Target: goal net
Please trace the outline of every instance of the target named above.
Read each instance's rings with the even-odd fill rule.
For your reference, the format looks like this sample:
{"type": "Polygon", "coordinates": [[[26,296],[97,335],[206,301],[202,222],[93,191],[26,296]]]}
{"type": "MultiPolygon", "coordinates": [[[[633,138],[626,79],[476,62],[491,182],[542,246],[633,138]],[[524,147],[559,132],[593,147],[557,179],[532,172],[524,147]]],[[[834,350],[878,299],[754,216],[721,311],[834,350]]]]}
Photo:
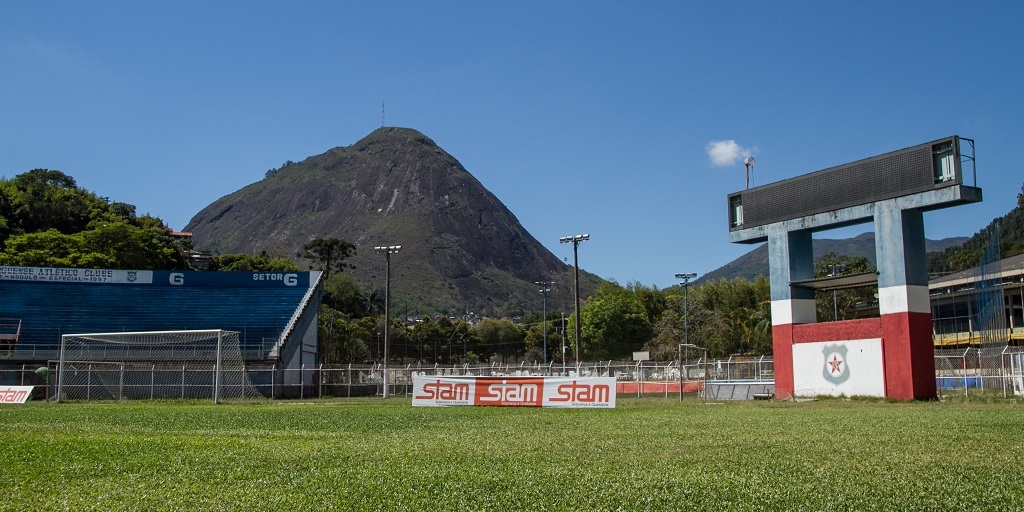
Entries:
{"type": "Polygon", "coordinates": [[[176,331],[103,333],[62,335],[58,362],[55,399],[59,402],[65,400],[178,399],[211,399],[216,403],[228,399],[255,399],[264,397],[250,380],[241,352],[238,332],[219,330],[185,330],[176,331]]]}

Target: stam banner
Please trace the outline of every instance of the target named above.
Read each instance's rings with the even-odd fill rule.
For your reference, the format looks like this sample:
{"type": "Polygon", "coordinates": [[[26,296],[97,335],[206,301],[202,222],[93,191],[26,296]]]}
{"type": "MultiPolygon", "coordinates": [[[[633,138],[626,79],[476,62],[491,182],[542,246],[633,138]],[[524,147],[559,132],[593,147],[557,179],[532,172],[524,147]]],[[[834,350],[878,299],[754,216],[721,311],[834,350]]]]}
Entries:
{"type": "Polygon", "coordinates": [[[457,376],[414,375],[412,406],[483,406],[528,407],[593,408],[616,408],[616,382],[614,377],[538,377],[494,376],[479,377],[457,376]]]}

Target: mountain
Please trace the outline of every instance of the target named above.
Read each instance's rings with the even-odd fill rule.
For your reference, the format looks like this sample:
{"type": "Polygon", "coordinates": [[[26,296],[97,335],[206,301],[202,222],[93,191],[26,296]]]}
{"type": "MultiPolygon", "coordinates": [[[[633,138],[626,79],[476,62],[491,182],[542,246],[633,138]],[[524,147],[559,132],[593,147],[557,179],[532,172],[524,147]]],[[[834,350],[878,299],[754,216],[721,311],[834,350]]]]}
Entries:
{"type": "MultiPolygon", "coordinates": [[[[752,279],[758,275],[768,276],[769,270],[767,244],[761,245],[729,263],[701,277],[697,282],[710,281],[716,281],[722,279],[730,280],[739,277],[752,279]]],[[[812,243],[815,260],[830,252],[856,257],[860,256],[865,257],[870,261],[872,265],[876,265],[875,242],[874,232],[867,232],[853,238],[841,239],[814,239],[812,243]]],[[[925,240],[926,252],[943,251],[969,240],[965,237],[955,237],[939,240],[925,240]]]]}
{"type": "MultiPolygon", "coordinates": [[[[265,178],[215,201],[194,216],[185,229],[193,233],[194,247],[217,254],[267,251],[270,255],[292,257],[312,238],[337,237],[356,244],[358,253],[347,261],[355,267],[349,271],[363,284],[379,289],[384,287],[385,259],[372,248],[383,245],[402,245],[401,251],[391,257],[392,304],[395,310],[421,314],[443,312],[459,314],[469,311],[484,315],[511,315],[540,310],[542,298],[535,281],[554,281],[547,298],[550,309],[572,310],[572,267],[563,263],[524,229],[514,215],[455,159],[422,133],[409,128],[379,128],[351,146],[337,148],[267,172],[265,178]]],[[[581,297],[589,296],[602,281],[596,276],[581,271],[581,297]]]]}

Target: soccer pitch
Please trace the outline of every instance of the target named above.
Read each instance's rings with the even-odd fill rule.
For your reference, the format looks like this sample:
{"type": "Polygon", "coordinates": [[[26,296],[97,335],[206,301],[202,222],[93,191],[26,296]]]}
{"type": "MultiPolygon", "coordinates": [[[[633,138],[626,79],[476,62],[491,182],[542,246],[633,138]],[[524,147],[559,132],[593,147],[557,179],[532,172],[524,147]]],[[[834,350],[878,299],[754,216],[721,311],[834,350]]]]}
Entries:
{"type": "Polygon", "coordinates": [[[129,510],[694,510],[1021,509],[1024,505],[1024,407],[1015,402],[975,403],[899,403],[832,400],[813,402],[739,402],[711,405],[665,399],[621,399],[615,410],[492,408],[413,408],[405,398],[218,405],[203,403],[35,403],[0,408],[0,510],[110,509],[129,510]]]}

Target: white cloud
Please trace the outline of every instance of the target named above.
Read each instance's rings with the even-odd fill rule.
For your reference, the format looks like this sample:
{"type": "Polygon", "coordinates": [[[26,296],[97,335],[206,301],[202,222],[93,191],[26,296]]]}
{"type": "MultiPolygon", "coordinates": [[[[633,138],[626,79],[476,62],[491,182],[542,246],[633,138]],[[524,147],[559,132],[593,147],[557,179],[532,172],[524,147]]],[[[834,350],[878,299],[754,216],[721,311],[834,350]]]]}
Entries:
{"type": "Polygon", "coordinates": [[[753,154],[757,148],[745,148],[741,146],[734,140],[726,140],[712,141],[707,144],[706,150],[712,165],[721,167],[734,165],[745,157],[753,154]]]}

